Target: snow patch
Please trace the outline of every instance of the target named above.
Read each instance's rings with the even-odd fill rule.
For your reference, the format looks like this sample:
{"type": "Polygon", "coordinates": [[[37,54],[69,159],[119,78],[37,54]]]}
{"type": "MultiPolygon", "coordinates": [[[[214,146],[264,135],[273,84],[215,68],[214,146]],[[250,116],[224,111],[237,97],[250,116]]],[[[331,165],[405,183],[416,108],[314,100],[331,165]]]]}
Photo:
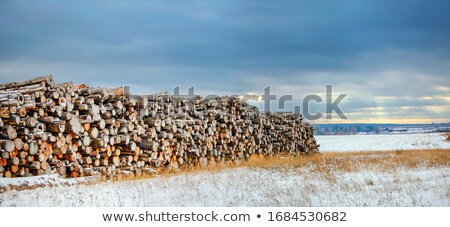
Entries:
{"type": "Polygon", "coordinates": [[[99,177],[94,177],[72,178],[62,178],[60,175],[54,174],[50,175],[45,175],[29,177],[13,178],[0,178],[0,193],[13,190],[19,191],[24,190],[35,189],[39,187],[67,186],[75,185],[80,184],[88,184],[96,182],[100,180],[99,177]]]}

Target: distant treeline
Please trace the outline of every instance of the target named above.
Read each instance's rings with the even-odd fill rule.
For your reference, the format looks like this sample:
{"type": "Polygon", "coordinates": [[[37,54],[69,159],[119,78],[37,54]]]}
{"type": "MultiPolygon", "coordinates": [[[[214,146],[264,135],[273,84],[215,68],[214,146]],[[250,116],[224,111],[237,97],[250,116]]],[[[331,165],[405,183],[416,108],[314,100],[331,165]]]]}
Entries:
{"type": "Polygon", "coordinates": [[[436,124],[431,124],[312,124],[316,129],[316,135],[341,135],[364,134],[376,134],[398,132],[405,132],[420,131],[420,130],[428,132],[445,132],[450,130],[450,123],[442,123],[436,124]]]}

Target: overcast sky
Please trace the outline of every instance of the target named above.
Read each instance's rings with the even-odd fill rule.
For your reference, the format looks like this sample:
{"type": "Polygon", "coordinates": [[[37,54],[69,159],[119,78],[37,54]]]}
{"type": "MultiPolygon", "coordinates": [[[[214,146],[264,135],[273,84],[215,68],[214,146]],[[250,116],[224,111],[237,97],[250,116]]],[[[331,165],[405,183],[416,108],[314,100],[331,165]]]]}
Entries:
{"type": "MultiPolygon", "coordinates": [[[[96,86],[113,86],[130,85],[132,92],[142,94],[166,90],[171,91],[177,84],[181,86],[181,93],[186,93],[189,86],[195,85],[196,94],[262,94],[264,87],[271,85],[272,92],[278,95],[291,94],[296,99],[288,104],[287,109],[299,104],[307,94],[318,94],[324,98],[325,84],[333,84],[334,97],[342,93],[348,94],[339,106],[347,114],[348,120],[335,119],[331,120],[322,119],[315,122],[348,122],[409,123],[450,122],[450,1],[341,0],[337,1],[184,1],[177,1],[75,1],[0,1],[0,83],[30,78],[35,76],[53,74],[57,82],[71,81],[96,86]]],[[[313,105],[312,111],[323,111],[323,105],[313,105]]]]}

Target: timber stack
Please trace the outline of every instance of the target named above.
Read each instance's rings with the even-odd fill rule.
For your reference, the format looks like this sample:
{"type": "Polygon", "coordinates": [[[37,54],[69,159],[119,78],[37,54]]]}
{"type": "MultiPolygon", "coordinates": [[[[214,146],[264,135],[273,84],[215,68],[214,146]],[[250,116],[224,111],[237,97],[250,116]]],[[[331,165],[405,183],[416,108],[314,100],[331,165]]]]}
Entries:
{"type": "Polygon", "coordinates": [[[232,96],[205,98],[200,96],[170,95],[166,92],[142,96],[128,94],[123,87],[113,88],[105,88],[89,87],[84,84],[74,84],[70,82],[56,84],[51,75],[18,82],[0,84],[0,177],[21,177],[56,173],[68,177],[90,176],[98,173],[107,178],[119,177],[125,175],[137,175],[150,174],[161,169],[178,169],[189,168],[197,165],[204,166],[246,160],[252,155],[303,154],[310,154],[318,152],[313,129],[308,123],[303,122],[301,114],[287,113],[259,113],[257,109],[232,96]]]}

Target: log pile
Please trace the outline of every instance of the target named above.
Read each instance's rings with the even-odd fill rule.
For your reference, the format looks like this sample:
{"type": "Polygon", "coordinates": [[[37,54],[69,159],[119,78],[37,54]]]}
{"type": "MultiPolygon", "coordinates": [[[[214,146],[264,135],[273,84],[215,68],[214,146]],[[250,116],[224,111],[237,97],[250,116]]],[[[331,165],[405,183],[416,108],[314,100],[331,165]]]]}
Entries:
{"type": "Polygon", "coordinates": [[[319,151],[313,135],[313,128],[307,123],[303,123],[301,114],[285,113],[259,113],[257,109],[242,102],[237,97],[229,96],[204,99],[200,96],[170,95],[166,92],[143,96],[127,94],[124,88],[95,88],[82,84],[63,83],[55,84],[51,75],[14,83],[0,84],[0,177],[21,177],[55,173],[68,177],[90,176],[99,173],[106,177],[115,177],[125,174],[140,175],[150,173],[162,168],[187,168],[197,165],[205,166],[217,163],[234,162],[246,159],[253,155],[298,154],[310,154],[319,151]]]}

